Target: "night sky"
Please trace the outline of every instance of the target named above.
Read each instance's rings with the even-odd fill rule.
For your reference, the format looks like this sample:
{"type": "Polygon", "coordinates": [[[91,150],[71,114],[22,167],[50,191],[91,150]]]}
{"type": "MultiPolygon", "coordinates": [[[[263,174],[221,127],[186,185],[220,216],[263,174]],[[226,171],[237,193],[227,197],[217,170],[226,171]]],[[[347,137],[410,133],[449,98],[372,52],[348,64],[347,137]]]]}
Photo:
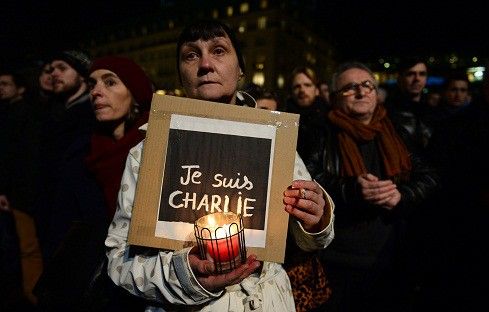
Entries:
{"type": "MultiPolygon", "coordinates": [[[[368,60],[381,57],[408,54],[447,54],[453,52],[465,55],[489,56],[489,40],[484,34],[488,27],[489,19],[479,1],[460,1],[450,5],[443,1],[422,1],[418,0],[402,1],[336,1],[332,0],[316,1],[300,1],[311,14],[310,18],[318,24],[318,28],[337,49],[337,56],[340,61],[350,59],[368,60]]],[[[143,18],[146,13],[162,9],[163,0],[147,0],[133,1],[137,5],[128,6],[125,1],[107,0],[64,1],[54,0],[35,1],[17,0],[2,0],[0,12],[1,16],[0,21],[1,62],[16,60],[26,52],[31,53],[43,52],[73,46],[82,33],[91,33],[124,20],[143,18]]]]}

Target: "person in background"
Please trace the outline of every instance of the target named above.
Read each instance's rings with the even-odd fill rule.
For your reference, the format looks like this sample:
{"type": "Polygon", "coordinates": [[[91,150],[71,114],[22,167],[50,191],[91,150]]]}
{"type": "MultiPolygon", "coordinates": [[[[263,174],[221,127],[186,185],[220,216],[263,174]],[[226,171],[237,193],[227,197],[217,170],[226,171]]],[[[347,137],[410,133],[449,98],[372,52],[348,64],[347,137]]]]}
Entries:
{"type": "Polygon", "coordinates": [[[280,102],[278,96],[272,91],[270,91],[252,83],[246,87],[244,91],[250,95],[256,102],[256,108],[269,110],[274,111],[279,110],[279,104],[280,102]]]}
{"type": "MultiPolygon", "coordinates": [[[[108,262],[108,273],[115,284],[148,301],[147,311],[164,311],[176,309],[183,309],[187,311],[249,311],[255,309],[266,311],[294,311],[295,307],[287,275],[280,264],[268,262],[259,263],[254,255],[250,255],[245,263],[234,270],[225,274],[214,274],[214,262],[200,259],[195,246],[176,251],[146,250],[142,253],[134,250],[128,245],[127,239],[138,176],[138,171],[133,168],[139,168],[144,144],[144,140],[130,151],[123,176],[117,209],[106,240],[108,262]]],[[[244,73],[244,61],[234,34],[226,25],[216,21],[202,21],[186,27],[179,36],[177,46],[177,67],[181,83],[188,97],[232,105],[236,103],[238,82],[244,73]]],[[[300,158],[296,158],[295,179],[300,179],[292,182],[292,188],[284,191],[284,209],[290,216],[290,228],[292,235],[304,249],[325,248],[333,238],[333,204],[327,194],[314,182],[310,178],[300,158]],[[306,190],[307,197],[301,196],[300,188],[306,190]]]]}
{"type": "Polygon", "coordinates": [[[331,108],[330,105],[330,91],[328,83],[325,81],[321,81],[318,86],[319,91],[319,95],[322,99],[328,110],[331,108]]]}
{"type": "MultiPolygon", "coordinates": [[[[326,275],[321,263],[318,251],[312,252],[307,252],[303,250],[291,240],[287,240],[284,267],[290,280],[296,308],[296,312],[311,311],[319,307],[327,301],[330,295],[331,290],[328,286],[326,275]]],[[[266,90],[252,83],[245,91],[252,96],[256,101],[256,108],[272,110],[277,110],[278,102],[277,96],[272,92],[266,90]]]]}
{"type": "Polygon", "coordinates": [[[489,76],[484,75],[480,97],[474,97],[473,101],[467,105],[464,100],[469,85],[461,75],[456,80],[446,81],[453,102],[459,105],[455,113],[443,120],[435,129],[427,149],[428,158],[440,174],[442,186],[431,206],[433,211],[428,220],[428,231],[424,237],[429,243],[426,259],[427,265],[421,290],[420,307],[436,310],[451,311],[475,311],[486,305],[487,287],[483,286],[489,275],[488,263],[489,247],[486,240],[489,234],[487,225],[489,221],[489,186],[487,179],[489,172],[489,148],[488,144],[489,130],[489,76]],[[445,233],[455,233],[450,236],[445,233]]]}
{"type": "Polygon", "coordinates": [[[26,100],[27,88],[23,78],[18,74],[12,71],[0,74],[0,97],[4,102],[8,109],[5,116],[6,120],[2,125],[2,134],[7,139],[1,144],[0,167],[0,205],[11,212],[15,218],[16,228],[19,245],[22,274],[22,282],[25,298],[33,305],[37,304],[37,299],[32,292],[42,270],[42,259],[39,248],[33,217],[34,204],[38,194],[39,174],[37,163],[39,155],[39,129],[41,117],[39,108],[36,104],[26,100]]]}
{"type": "MultiPolygon", "coordinates": [[[[436,125],[453,116],[459,113],[470,105],[470,83],[465,72],[452,72],[447,77],[443,86],[442,98],[438,107],[436,117],[436,125]]],[[[438,130],[442,131],[444,130],[440,129],[438,130]]]]}
{"type": "Polygon", "coordinates": [[[51,74],[53,70],[50,62],[46,62],[42,65],[40,73],[38,77],[38,84],[39,90],[38,95],[40,103],[47,103],[52,98],[54,86],[53,85],[53,79],[51,74]]]}
{"type": "Polygon", "coordinates": [[[84,159],[90,148],[90,139],[95,122],[94,114],[89,97],[86,81],[91,60],[83,52],[72,50],[58,52],[53,56],[51,61],[53,85],[53,102],[49,116],[42,126],[40,160],[42,181],[39,192],[40,196],[36,201],[35,210],[36,226],[44,262],[46,266],[53,254],[63,240],[74,220],[100,220],[104,218],[104,210],[100,203],[84,203],[85,199],[92,198],[98,191],[95,187],[87,188],[87,181],[83,180],[85,168],[84,159]]]}
{"type": "Polygon", "coordinates": [[[309,158],[317,146],[317,142],[322,140],[325,134],[325,128],[324,128],[327,112],[325,103],[319,96],[319,91],[317,87],[317,78],[315,73],[311,68],[305,67],[297,67],[292,71],[290,82],[292,94],[286,103],[286,111],[292,113],[300,114],[300,119],[297,146],[297,151],[303,160],[309,158]]]}
{"type": "Polygon", "coordinates": [[[98,183],[103,189],[106,203],[108,208],[107,213],[109,220],[114,216],[119,188],[126,159],[130,149],[144,139],[144,134],[138,128],[148,122],[149,110],[153,94],[152,82],[141,68],[130,59],[119,56],[108,56],[94,60],[89,72],[90,74],[88,81],[90,97],[97,122],[96,127],[91,139],[91,148],[86,160],[89,169],[94,175],[98,183]]]}
{"type": "Polygon", "coordinates": [[[378,105],[384,105],[387,97],[387,90],[385,88],[379,87],[378,86],[377,97],[378,105]]]}
{"type": "Polygon", "coordinates": [[[423,59],[418,57],[406,57],[399,62],[397,78],[397,88],[390,93],[386,100],[385,106],[388,111],[389,117],[397,129],[402,128],[410,134],[412,143],[421,151],[427,146],[430,137],[432,133],[432,127],[430,119],[432,116],[430,108],[427,104],[423,91],[426,86],[428,75],[427,65],[423,59]]]}
{"type": "Polygon", "coordinates": [[[427,96],[427,105],[433,108],[437,108],[439,106],[441,98],[441,93],[435,90],[430,90],[427,96]]]}
{"type": "Polygon", "coordinates": [[[322,251],[326,274],[330,283],[332,294],[324,307],[324,311],[399,311],[402,295],[397,292],[403,281],[397,258],[399,249],[402,244],[405,217],[416,213],[419,203],[423,202],[437,187],[437,177],[433,169],[407,147],[401,135],[396,132],[383,106],[377,104],[377,83],[370,69],[361,63],[352,62],[341,64],[334,75],[332,82],[332,97],[333,109],[328,113],[327,137],[312,158],[303,160],[308,164],[312,177],[326,189],[331,190],[337,206],[335,210],[335,238],[330,246],[322,251]]]}

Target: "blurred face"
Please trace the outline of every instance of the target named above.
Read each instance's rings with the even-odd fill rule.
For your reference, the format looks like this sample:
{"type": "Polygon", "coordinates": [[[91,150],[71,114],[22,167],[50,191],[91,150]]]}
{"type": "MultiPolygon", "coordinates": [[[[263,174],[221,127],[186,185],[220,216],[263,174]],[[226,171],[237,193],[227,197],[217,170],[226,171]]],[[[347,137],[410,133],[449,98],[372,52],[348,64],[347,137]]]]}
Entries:
{"type": "Polygon", "coordinates": [[[447,104],[453,106],[462,106],[466,104],[468,100],[469,93],[468,92],[468,82],[463,80],[455,80],[450,82],[445,92],[445,96],[447,104]]]}
{"type": "Polygon", "coordinates": [[[226,103],[234,103],[235,96],[238,82],[242,74],[239,64],[237,55],[231,41],[227,35],[223,37],[216,37],[206,41],[200,39],[193,42],[187,42],[182,45],[179,52],[179,66],[181,77],[183,87],[188,97],[198,99],[226,103]]]}
{"type": "Polygon", "coordinates": [[[111,122],[118,121],[123,123],[130,112],[131,106],[133,102],[133,98],[129,90],[119,78],[116,74],[111,71],[103,69],[99,69],[92,72],[89,79],[90,97],[97,120],[101,122],[111,122]]]}
{"type": "Polygon", "coordinates": [[[264,98],[263,99],[259,99],[255,102],[257,102],[257,108],[269,110],[276,111],[278,106],[276,101],[272,99],[268,99],[264,98]]]}
{"type": "Polygon", "coordinates": [[[293,78],[292,85],[292,94],[297,104],[301,107],[307,107],[312,105],[315,99],[319,94],[319,90],[309,77],[303,73],[299,73],[293,78]]]}
{"type": "Polygon", "coordinates": [[[427,79],[427,66],[423,63],[419,63],[412,67],[404,73],[399,77],[399,85],[401,89],[405,92],[409,94],[414,98],[419,101],[423,89],[426,85],[427,79]]]}
{"type": "Polygon", "coordinates": [[[321,97],[328,102],[329,102],[329,86],[327,84],[323,83],[322,83],[319,90],[320,94],[321,97]]]}
{"type": "Polygon", "coordinates": [[[377,91],[374,78],[367,72],[361,69],[353,68],[348,70],[347,70],[338,76],[337,83],[338,88],[337,95],[337,105],[349,116],[360,121],[364,124],[369,124],[372,118],[377,102],[377,91]]]}
{"type": "Polygon", "coordinates": [[[77,92],[81,88],[83,84],[83,79],[76,70],[72,68],[69,64],[64,61],[60,60],[54,60],[51,64],[53,69],[52,73],[53,85],[53,92],[56,94],[73,94],[77,92]]]}
{"type": "Polygon", "coordinates": [[[25,90],[23,87],[18,88],[11,75],[1,75],[0,78],[0,100],[5,101],[12,101],[22,97],[23,94],[25,90]]]}
{"type": "Polygon", "coordinates": [[[40,75],[39,76],[39,85],[42,90],[47,91],[53,91],[53,80],[51,75],[52,71],[52,69],[51,64],[45,64],[43,68],[40,75]]]}

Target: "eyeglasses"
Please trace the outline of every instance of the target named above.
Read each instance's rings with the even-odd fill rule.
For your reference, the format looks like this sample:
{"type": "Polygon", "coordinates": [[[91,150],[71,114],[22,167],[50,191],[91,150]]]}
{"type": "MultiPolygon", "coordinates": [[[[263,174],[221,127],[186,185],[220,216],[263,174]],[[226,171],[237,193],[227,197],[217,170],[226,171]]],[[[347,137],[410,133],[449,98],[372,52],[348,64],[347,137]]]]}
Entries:
{"type": "Polygon", "coordinates": [[[369,94],[373,91],[378,89],[377,88],[373,81],[367,80],[364,81],[360,83],[350,83],[346,85],[337,91],[336,92],[336,93],[346,97],[349,96],[359,93],[363,88],[364,94],[369,94]]]}

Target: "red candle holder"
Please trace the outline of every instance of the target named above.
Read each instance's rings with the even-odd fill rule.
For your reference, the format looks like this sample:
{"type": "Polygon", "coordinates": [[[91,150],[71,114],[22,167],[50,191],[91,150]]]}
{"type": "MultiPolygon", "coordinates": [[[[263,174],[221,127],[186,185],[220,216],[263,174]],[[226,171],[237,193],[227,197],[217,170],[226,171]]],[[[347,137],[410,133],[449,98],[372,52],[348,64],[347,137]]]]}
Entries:
{"type": "Polygon", "coordinates": [[[215,272],[221,274],[233,270],[240,264],[246,263],[246,252],[244,230],[242,216],[231,212],[219,212],[206,215],[198,219],[194,224],[194,231],[201,259],[208,259],[214,261],[215,265],[215,272]]]}

